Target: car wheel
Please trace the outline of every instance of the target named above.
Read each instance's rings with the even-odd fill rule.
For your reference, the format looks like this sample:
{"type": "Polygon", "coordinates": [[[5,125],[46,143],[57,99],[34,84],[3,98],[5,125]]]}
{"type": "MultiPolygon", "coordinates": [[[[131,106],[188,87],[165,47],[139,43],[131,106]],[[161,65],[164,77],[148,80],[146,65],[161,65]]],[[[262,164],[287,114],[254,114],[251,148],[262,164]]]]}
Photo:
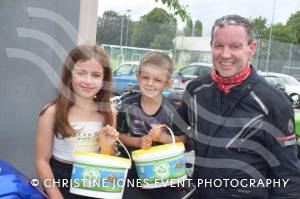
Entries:
{"type": "Polygon", "coordinates": [[[299,105],[300,107],[300,98],[299,94],[295,93],[293,93],[289,95],[289,97],[293,106],[293,108],[300,108],[299,105]]]}

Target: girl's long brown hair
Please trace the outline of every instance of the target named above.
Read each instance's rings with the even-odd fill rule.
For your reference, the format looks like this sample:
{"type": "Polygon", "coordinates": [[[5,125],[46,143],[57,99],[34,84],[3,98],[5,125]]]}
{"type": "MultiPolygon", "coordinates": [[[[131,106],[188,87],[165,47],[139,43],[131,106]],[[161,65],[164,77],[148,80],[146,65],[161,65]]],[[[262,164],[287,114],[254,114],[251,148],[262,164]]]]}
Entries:
{"type": "Polygon", "coordinates": [[[41,116],[51,105],[55,105],[55,114],[53,124],[53,131],[57,137],[59,132],[63,137],[69,137],[75,135],[75,132],[71,126],[68,120],[68,113],[70,108],[74,103],[74,96],[73,89],[71,85],[72,71],[76,62],[81,61],[86,61],[92,59],[97,60],[103,67],[104,74],[103,79],[103,84],[101,89],[96,95],[94,99],[95,102],[98,102],[97,106],[97,111],[102,114],[104,119],[103,126],[107,125],[112,125],[113,121],[113,118],[110,100],[112,94],[111,90],[112,74],[111,63],[109,58],[107,54],[104,49],[96,45],[90,45],[86,44],[78,46],[71,50],[63,65],[61,79],[61,81],[57,98],[51,102],[48,106],[44,108],[40,114],[41,116]]]}

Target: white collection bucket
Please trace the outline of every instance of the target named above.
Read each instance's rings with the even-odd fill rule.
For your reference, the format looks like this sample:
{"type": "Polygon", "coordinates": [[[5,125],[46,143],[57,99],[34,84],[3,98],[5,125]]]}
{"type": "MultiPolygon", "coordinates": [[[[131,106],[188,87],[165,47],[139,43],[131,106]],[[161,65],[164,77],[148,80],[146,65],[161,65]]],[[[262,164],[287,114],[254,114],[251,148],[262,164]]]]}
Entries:
{"type": "Polygon", "coordinates": [[[146,189],[150,189],[163,187],[171,185],[178,184],[187,179],[187,175],[184,156],[183,154],[185,149],[183,142],[175,143],[175,138],[171,129],[163,124],[170,132],[172,137],[173,143],[171,144],[166,144],[152,147],[148,149],[143,149],[137,150],[132,152],[132,158],[135,164],[138,176],[142,182],[141,187],[146,189]]]}
{"type": "Polygon", "coordinates": [[[99,198],[121,199],[123,194],[124,188],[126,181],[128,170],[131,166],[131,159],[129,154],[127,150],[123,144],[118,140],[128,153],[130,159],[123,158],[107,155],[90,152],[75,151],[73,155],[74,160],[71,180],[72,179],[71,183],[70,192],[76,194],[90,197],[99,198]]]}

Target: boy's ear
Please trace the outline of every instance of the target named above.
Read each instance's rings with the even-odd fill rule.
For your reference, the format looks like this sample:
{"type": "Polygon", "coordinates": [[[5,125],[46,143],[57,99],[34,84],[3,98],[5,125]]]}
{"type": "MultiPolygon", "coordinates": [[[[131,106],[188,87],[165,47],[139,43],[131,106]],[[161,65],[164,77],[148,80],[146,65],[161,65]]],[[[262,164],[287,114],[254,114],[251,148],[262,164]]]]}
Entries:
{"type": "Polygon", "coordinates": [[[171,79],[169,80],[168,80],[165,87],[167,88],[171,88],[173,85],[173,80],[171,79]]]}

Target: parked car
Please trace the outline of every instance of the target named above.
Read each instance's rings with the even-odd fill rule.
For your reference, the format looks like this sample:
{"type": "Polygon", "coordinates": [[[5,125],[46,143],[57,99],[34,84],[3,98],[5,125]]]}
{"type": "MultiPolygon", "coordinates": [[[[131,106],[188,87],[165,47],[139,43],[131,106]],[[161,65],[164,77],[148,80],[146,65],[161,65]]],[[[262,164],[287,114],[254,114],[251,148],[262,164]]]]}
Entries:
{"type": "MultiPolygon", "coordinates": [[[[114,70],[113,73],[112,81],[113,93],[117,95],[121,95],[126,91],[127,91],[129,87],[135,87],[138,85],[137,80],[135,75],[139,68],[139,62],[129,62],[121,65],[114,70]]],[[[172,75],[173,85],[171,89],[164,89],[163,94],[168,97],[170,93],[174,89],[176,89],[184,87],[181,77],[178,73],[174,71],[172,75]]]]}
{"type": "Polygon", "coordinates": [[[300,75],[291,75],[299,82],[300,82],[300,75]]]}
{"type": "Polygon", "coordinates": [[[125,63],[117,67],[113,72],[112,83],[113,93],[119,95],[120,95],[126,90],[127,90],[129,85],[137,85],[137,82],[135,74],[139,68],[139,62],[127,62],[129,63],[125,63]]]}
{"type": "Polygon", "coordinates": [[[284,90],[290,98],[294,108],[300,108],[300,83],[293,77],[292,76],[278,73],[268,72],[257,72],[261,75],[265,77],[265,78],[268,82],[269,83],[277,88],[284,90]]]}
{"type": "Polygon", "coordinates": [[[197,62],[198,63],[193,63],[186,66],[180,69],[179,68],[178,74],[182,76],[183,83],[184,82],[188,80],[193,79],[200,76],[201,77],[205,75],[211,71],[212,69],[212,64],[207,63],[203,63],[197,62]]]}

